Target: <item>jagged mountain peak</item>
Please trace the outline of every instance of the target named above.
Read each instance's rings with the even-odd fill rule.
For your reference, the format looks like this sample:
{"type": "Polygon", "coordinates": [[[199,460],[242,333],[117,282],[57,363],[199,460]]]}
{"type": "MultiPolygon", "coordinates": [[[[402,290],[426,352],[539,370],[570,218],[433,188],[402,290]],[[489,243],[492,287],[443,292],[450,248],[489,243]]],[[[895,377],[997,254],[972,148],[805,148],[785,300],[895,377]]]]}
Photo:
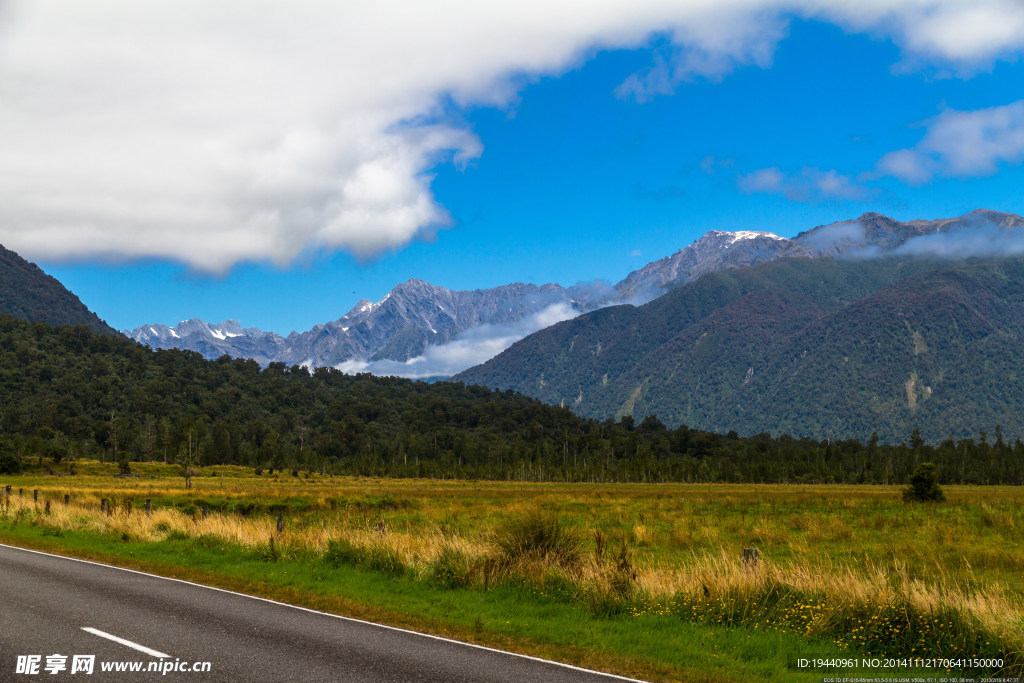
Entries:
{"type": "Polygon", "coordinates": [[[375,305],[371,300],[363,298],[359,300],[342,318],[350,318],[355,317],[362,313],[372,310],[375,305]]]}
{"type": "Polygon", "coordinates": [[[709,272],[751,265],[777,258],[789,247],[790,240],[768,231],[745,230],[739,231],[709,230],[690,245],[670,256],[651,263],[629,275],[615,286],[621,300],[648,299],[668,288],[688,283],[709,272]]]}
{"type": "Polygon", "coordinates": [[[436,289],[435,285],[421,279],[415,278],[410,278],[395,286],[392,291],[404,291],[428,289],[436,289]]]}
{"type": "MultiPolygon", "coordinates": [[[[897,224],[900,222],[881,213],[873,212],[865,212],[855,220],[862,223],[873,222],[880,222],[893,224],[897,224]]],[[[842,222],[851,222],[849,221],[839,221],[842,222]]]]}

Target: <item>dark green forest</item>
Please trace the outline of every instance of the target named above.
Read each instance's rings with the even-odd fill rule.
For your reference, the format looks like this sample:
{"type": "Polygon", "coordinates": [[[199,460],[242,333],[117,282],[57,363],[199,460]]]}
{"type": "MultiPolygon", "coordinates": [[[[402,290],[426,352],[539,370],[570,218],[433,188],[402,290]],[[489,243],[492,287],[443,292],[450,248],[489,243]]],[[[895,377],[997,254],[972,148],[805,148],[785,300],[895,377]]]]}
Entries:
{"type": "Polygon", "coordinates": [[[17,318],[48,323],[52,325],[71,324],[81,324],[98,333],[113,335],[119,334],[87,308],[76,295],[66,289],[59,281],[43,272],[37,265],[26,260],[16,253],[0,245],[0,310],[17,318]]]}
{"type": "Polygon", "coordinates": [[[454,380],[518,391],[553,404],[570,405],[577,414],[603,420],[607,416],[655,414],[669,426],[685,425],[716,432],[735,430],[743,434],[783,431],[801,437],[863,440],[876,431],[884,443],[900,443],[917,427],[927,442],[937,445],[952,434],[955,439],[978,438],[978,429],[999,424],[1011,440],[1024,434],[1024,259],[988,259],[967,261],[883,258],[872,260],[834,259],[788,259],[709,274],[643,305],[610,307],[551,326],[524,338],[491,360],[455,376],[454,380]]]}
{"type": "Polygon", "coordinates": [[[210,362],[190,351],[152,351],[124,338],[95,334],[82,325],[57,327],[1,316],[0,321],[0,471],[10,472],[26,466],[69,472],[80,457],[116,461],[129,471],[133,461],[148,460],[199,464],[236,464],[263,470],[413,477],[506,479],[532,481],[836,482],[903,483],[918,462],[936,462],[941,483],[1024,483],[1024,443],[1006,441],[995,424],[990,433],[928,445],[915,432],[903,443],[885,445],[868,433],[863,440],[824,441],[765,433],[747,437],[666,426],[652,415],[637,423],[628,415],[617,421],[588,419],[513,392],[452,383],[427,383],[365,375],[346,375],[336,370],[272,364],[261,370],[257,362],[224,357],[210,362]]]}

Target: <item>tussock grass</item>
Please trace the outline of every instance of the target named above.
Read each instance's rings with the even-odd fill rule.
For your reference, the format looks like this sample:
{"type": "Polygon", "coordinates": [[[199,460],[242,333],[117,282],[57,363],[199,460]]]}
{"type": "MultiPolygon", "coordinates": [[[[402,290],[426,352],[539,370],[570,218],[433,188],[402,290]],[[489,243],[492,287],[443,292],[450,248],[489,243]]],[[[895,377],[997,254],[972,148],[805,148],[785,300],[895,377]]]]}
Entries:
{"type": "Polygon", "coordinates": [[[471,585],[480,568],[464,550],[453,544],[445,544],[438,555],[429,563],[429,576],[434,583],[446,588],[461,588],[471,585]]]}
{"type": "Polygon", "coordinates": [[[510,567],[527,562],[549,563],[564,568],[575,568],[580,564],[582,557],[580,537],[575,530],[562,524],[557,517],[536,510],[510,518],[496,530],[493,542],[497,549],[499,560],[510,567]]]}

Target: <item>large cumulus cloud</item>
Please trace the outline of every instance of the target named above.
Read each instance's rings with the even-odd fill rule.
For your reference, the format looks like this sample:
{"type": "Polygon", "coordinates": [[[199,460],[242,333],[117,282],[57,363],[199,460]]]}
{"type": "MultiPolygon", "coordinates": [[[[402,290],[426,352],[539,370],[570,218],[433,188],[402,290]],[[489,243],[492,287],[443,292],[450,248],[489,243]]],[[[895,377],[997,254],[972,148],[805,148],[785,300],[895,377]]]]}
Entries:
{"type": "Polygon", "coordinates": [[[966,71],[1020,51],[1024,42],[1024,6],[1016,0],[687,0],[483,3],[459,2],[373,2],[176,0],[157,4],[131,0],[7,0],[0,13],[0,242],[35,258],[170,258],[213,273],[239,262],[270,260],[286,265],[307,249],[343,249],[363,257],[400,247],[447,223],[449,217],[431,193],[431,169],[442,163],[465,164],[483,153],[483,143],[447,112],[464,105],[506,105],[525,75],[555,74],[580,63],[596,50],[644,46],[656,35],[669,37],[673,48],[619,86],[618,96],[642,100],[666,94],[694,78],[720,78],[742,64],[767,67],[792,15],[829,21],[851,30],[887,36],[900,45],[907,63],[923,62],[966,71]]]}

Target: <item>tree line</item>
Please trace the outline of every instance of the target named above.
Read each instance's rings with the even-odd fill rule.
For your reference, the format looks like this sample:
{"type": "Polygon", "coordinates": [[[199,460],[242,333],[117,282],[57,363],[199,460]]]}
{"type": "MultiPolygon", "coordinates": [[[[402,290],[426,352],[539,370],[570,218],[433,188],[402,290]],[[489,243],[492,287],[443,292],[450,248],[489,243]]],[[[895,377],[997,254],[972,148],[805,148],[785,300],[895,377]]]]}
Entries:
{"type": "Polygon", "coordinates": [[[921,462],[934,462],[940,483],[1024,484],[1024,443],[1005,441],[999,427],[971,438],[926,444],[916,430],[901,444],[884,444],[875,436],[836,442],[768,432],[745,437],[664,425],[657,417],[593,420],[512,392],[445,382],[430,383],[362,374],[350,376],[332,368],[308,369],[275,362],[263,369],[254,361],[223,357],[209,362],[193,351],[150,350],[127,339],[91,333],[84,325],[56,327],[0,316],[0,472],[13,472],[26,465],[70,469],[80,457],[120,463],[124,472],[136,461],[176,462],[186,467],[229,463],[257,469],[375,476],[609,482],[775,482],[902,483],[921,462]]]}

